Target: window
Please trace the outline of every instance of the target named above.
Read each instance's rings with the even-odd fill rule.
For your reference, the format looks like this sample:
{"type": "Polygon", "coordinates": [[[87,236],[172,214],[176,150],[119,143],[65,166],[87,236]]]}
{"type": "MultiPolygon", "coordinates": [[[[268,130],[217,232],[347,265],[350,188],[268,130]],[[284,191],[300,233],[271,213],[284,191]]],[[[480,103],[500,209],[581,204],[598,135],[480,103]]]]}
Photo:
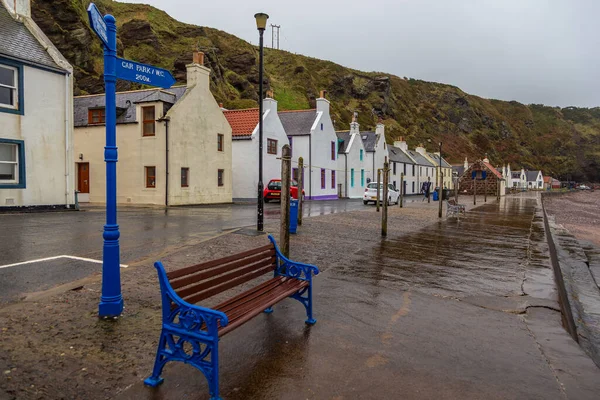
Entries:
{"type": "Polygon", "coordinates": [[[325,169],[321,169],[321,189],[325,189],[326,187],[326,171],[325,169]]]}
{"type": "MultiPolygon", "coordinates": [[[[415,174],[415,165],[412,165],[412,175],[414,178],[415,174]]],[[[414,190],[413,191],[414,193],[414,190]]]]}
{"type": "Polygon", "coordinates": [[[290,155],[294,154],[293,153],[293,149],[292,145],[293,141],[291,136],[288,136],[288,138],[290,149],[290,155]]]}
{"type": "Polygon", "coordinates": [[[334,189],[335,189],[336,183],[336,171],[334,170],[332,170],[331,175],[331,188],[334,189]]]}
{"type": "Polygon", "coordinates": [[[320,125],[320,129],[322,132],[324,128],[324,124],[322,122],[320,125]]]}
{"type": "Polygon", "coordinates": [[[0,188],[26,188],[25,181],[26,176],[25,171],[25,161],[24,142],[18,140],[0,139],[0,188]]]}
{"type": "Polygon", "coordinates": [[[223,152],[224,150],[224,135],[222,134],[218,134],[217,137],[217,149],[219,152],[223,152]]]}
{"type": "Polygon", "coordinates": [[[222,169],[218,169],[218,185],[219,187],[224,186],[224,170],[222,169]]]}
{"type": "Polygon", "coordinates": [[[155,136],[155,106],[148,106],[146,107],[142,107],[143,123],[143,136],[155,136]]]}
{"type": "Polygon", "coordinates": [[[407,171],[406,164],[405,162],[403,165],[403,172],[405,176],[407,175],[407,171]]]}
{"type": "Polygon", "coordinates": [[[395,176],[397,172],[396,165],[397,163],[395,162],[393,162],[393,173],[395,176]]]}
{"type": "Polygon", "coordinates": [[[267,153],[276,155],[277,153],[277,140],[269,139],[267,139],[267,153]]]}
{"type": "Polygon", "coordinates": [[[189,168],[181,168],[181,187],[189,187],[189,168]]]}
{"type": "Polygon", "coordinates": [[[88,112],[88,124],[90,125],[103,124],[105,123],[105,109],[103,108],[97,108],[95,109],[89,109],[88,112]]]}
{"type": "Polygon", "coordinates": [[[19,109],[19,82],[20,70],[16,67],[0,64],[0,108],[7,108],[15,110],[19,109]]]}
{"type": "Polygon", "coordinates": [[[393,188],[396,188],[397,186],[397,184],[395,180],[393,182],[393,188]]]}
{"type": "Polygon", "coordinates": [[[352,167],[350,175],[351,181],[351,187],[354,187],[354,170],[352,167]]]}
{"type": "Polygon", "coordinates": [[[333,140],[331,143],[331,160],[335,160],[336,158],[336,148],[335,143],[333,140]]]}
{"type": "Polygon", "coordinates": [[[363,161],[363,149],[360,149],[360,161],[363,161]]]}
{"type": "Polygon", "coordinates": [[[292,168],[292,175],[291,173],[292,180],[293,180],[297,181],[298,179],[298,168],[292,168]]]}
{"type": "Polygon", "coordinates": [[[155,180],[156,172],[156,167],[152,166],[146,166],[145,168],[145,172],[146,188],[155,188],[156,186],[155,180]]]}
{"type": "Polygon", "coordinates": [[[361,169],[361,187],[364,187],[364,169],[361,169]]]}
{"type": "Polygon", "coordinates": [[[415,193],[415,183],[413,180],[412,185],[412,193],[415,193]]]}

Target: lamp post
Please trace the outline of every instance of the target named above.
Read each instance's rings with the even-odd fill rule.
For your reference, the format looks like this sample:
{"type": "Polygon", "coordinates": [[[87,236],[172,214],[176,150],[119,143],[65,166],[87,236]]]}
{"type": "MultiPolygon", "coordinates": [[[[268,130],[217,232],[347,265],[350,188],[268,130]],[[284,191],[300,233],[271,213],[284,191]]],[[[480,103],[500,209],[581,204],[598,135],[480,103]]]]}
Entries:
{"type": "Polygon", "coordinates": [[[266,28],[267,21],[269,16],[264,13],[257,13],[255,16],[257,28],[259,32],[259,110],[259,163],[257,207],[257,231],[263,231],[263,210],[264,206],[263,189],[263,63],[263,35],[266,28]]]}
{"type": "Polygon", "coordinates": [[[442,142],[439,142],[439,169],[438,176],[439,174],[438,181],[439,185],[438,190],[439,212],[437,217],[442,218],[442,198],[443,188],[442,190],[443,184],[442,162],[442,142]]]}

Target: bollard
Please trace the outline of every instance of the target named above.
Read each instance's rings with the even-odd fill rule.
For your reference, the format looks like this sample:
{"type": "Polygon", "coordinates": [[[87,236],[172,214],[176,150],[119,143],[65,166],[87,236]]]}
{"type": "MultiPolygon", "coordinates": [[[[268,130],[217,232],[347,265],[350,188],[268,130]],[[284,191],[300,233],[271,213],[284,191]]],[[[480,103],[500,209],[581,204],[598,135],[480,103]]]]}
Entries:
{"type": "Polygon", "coordinates": [[[303,157],[299,157],[298,162],[298,203],[298,225],[301,226],[302,224],[303,200],[302,196],[303,190],[303,157]]]}
{"type": "Polygon", "coordinates": [[[443,202],[442,204],[443,194],[443,184],[442,186],[443,178],[443,174],[441,170],[441,165],[440,163],[440,168],[439,177],[440,175],[438,192],[439,210],[438,217],[442,219],[442,210],[443,202]]]}
{"type": "Polygon", "coordinates": [[[477,182],[475,178],[473,178],[473,194],[474,192],[473,204],[476,205],[476,184],[477,182]]]}
{"type": "Polygon", "coordinates": [[[376,211],[379,212],[380,210],[380,204],[379,206],[380,198],[380,191],[381,173],[381,169],[378,169],[377,172],[377,192],[376,207],[376,211]]]}
{"type": "Polygon", "coordinates": [[[289,145],[284,145],[282,149],[281,180],[281,209],[280,232],[280,247],[281,251],[285,257],[289,257],[289,242],[290,234],[289,230],[290,226],[290,201],[291,163],[291,150],[289,145]]]}
{"type": "Polygon", "coordinates": [[[487,203],[487,177],[484,181],[484,202],[487,203]]]}

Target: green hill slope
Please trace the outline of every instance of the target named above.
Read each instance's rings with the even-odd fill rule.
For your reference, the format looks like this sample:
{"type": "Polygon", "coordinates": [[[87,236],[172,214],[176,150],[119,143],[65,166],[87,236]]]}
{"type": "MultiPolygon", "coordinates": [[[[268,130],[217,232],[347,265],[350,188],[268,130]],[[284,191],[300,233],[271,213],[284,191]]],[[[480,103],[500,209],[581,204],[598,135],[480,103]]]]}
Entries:
{"type": "MultiPolygon", "coordinates": [[[[444,141],[445,153],[451,161],[461,163],[465,156],[472,160],[487,153],[493,164],[511,163],[512,167],[536,168],[560,178],[571,174],[574,179],[600,181],[600,109],[558,108],[485,99],[465,93],[455,86],[398,77],[387,73],[357,71],[331,62],[279,50],[265,49],[266,85],[273,89],[281,109],[313,108],[320,89],[328,90],[337,129],[347,129],[353,112],[358,110],[361,129],[372,129],[380,116],[385,123],[388,143],[398,136],[405,136],[411,148],[421,143],[444,141]]],[[[156,8],[146,5],[120,3],[108,0],[97,0],[100,12],[113,14],[117,18],[119,56],[170,69],[181,83],[185,82],[185,65],[191,62],[193,50],[197,47],[206,53],[206,65],[213,70],[211,88],[216,98],[227,108],[243,108],[257,106],[258,71],[257,66],[258,54],[255,46],[223,31],[181,23],[156,8]]],[[[99,40],[90,31],[85,10],[89,1],[75,0],[32,0],[33,18],[75,68],[76,94],[102,92],[102,52],[99,40]]],[[[119,90],[138,88],[128,82],[119,82],[119,90]]]]}

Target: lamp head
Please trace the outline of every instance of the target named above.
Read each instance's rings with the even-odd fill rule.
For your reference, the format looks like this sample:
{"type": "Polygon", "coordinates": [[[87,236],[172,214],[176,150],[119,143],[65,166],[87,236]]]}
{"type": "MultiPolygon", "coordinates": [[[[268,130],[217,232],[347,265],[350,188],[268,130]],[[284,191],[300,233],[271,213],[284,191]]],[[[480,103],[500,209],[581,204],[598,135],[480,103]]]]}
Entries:
{"type": "Polygon", "coordinates": [[[254,15],[256,22],[257,28],[260,32],[260,30],[265,30],[266,28],[266,24],[269,17],[268,14],[264,13],[258,13],[254,15]]]}

